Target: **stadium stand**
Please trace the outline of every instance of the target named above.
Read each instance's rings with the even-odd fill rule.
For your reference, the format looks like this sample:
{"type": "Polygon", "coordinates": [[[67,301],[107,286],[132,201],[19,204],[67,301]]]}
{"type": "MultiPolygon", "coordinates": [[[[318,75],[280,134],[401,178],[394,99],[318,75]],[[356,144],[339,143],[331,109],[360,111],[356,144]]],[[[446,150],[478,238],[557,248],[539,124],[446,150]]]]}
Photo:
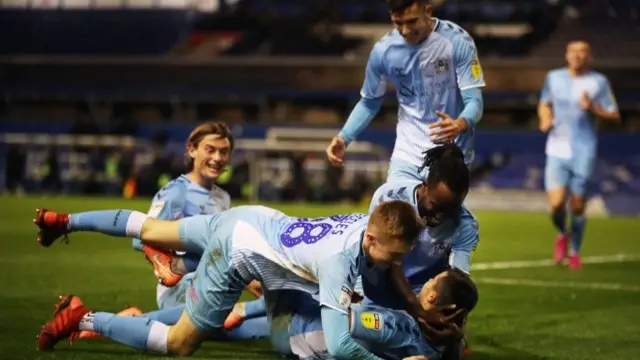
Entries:
{"type": "MultiPolygon", "coordinates": [[[[291,0],[269,1],[264,0],[214,1],[200,3],[113,1],[108,9],[96,2],[3,0],[0,21],[16,31],[0,33],[0,53],[6,55],[0,62],[0,132],[8,134],[0,148],[5,165],[5,155],[20,153],[11,145],[12,134],[20,133],[133,135],[139,164],[151,165],[159,153],[168,159],[163,165],[172,171],[180,162],[181,145],[193,121],[220,119],[233,125],[241,138],[263,140],[271,126],[335,128],[341,124],[357,99],[363,60],[373,41],[390,29],[384,3],[358,0],[309,4],[291,0]],[[279,58],[267,60],[271,56],[305,56],[285,66],[279,58]],[[40,55],[71,55],[69,64],[40,55]],[[160,129],[169,134],[166,142],[151,141],[160,129]],[[233,68],[233,63],[257,58],[252,66],[233,68]],[[214,57],[227,65],[212,65],[214,57]],[[79,123],[70,131],[71,121],[79,123]],[[127,55],[129,60],[113,55],[127,55]]],[[[437,15],[460,23],[474,35],[486,71],[485,114],[478,133],[476,165],[503,153],[509,156],[507,165],[482,176],[474,185],[481,189],[516,189],[540,192],[542,185],[544,136],[537,133],[535,106],[544,71],[561,64],[565,43],[572,38],[588,38],[611,80],[623,112],[624,135],[604,127],[593,190],[604,198],[608,208],[627,213],[639,212],[627,199],[640,196],[640,150],[635,132],[640,128],[638,107],[640,88],[628,81],[637,70],[623,59],[640,58],[639,47],[631,46],[639,34],[636,1],[483,1],[449,0],[437,2],[437,15]]],[[[68,191],[79,191],[70,179],[89,178],[94,170],[105,176],[98,160],[123,150],[122,139],[106,138],[103,150],[79,151],[72,141],[56,149],[61,164],[63,184],[68,191]]],[[[394,144],[389,129],[395,122],[396,105],[391,94],[383,110],[361,141],[389,148],[394,144]]],[[[379,181],[386,168],[378,155],[356,155],[344,175],[346,179],[356,179],[365,172],[372,183],[379,181]]],[[[27,174],[35,189],[50,148],[44,146],[27,149],[27,174]]],[[[296,158],[276,151],[266,157],[264,172],[277,177],[292,170],[296,158]]],[[[321,154],[305,154],[308,171],[325,172],[326,165],[321,154]]],[[[238,170],[251,155],[252,150],[240,153],[238,170]]],[[[249,175],[237,170],[236,175],[245,182],[249,175]]]]}

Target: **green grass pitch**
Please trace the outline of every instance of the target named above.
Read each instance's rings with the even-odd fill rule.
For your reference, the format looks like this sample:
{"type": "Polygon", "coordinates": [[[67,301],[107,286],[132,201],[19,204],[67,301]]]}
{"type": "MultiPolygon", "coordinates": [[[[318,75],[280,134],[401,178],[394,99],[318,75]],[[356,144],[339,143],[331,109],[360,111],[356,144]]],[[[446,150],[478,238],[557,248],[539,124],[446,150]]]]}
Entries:
{"type": "MultiPolygon", "coordinates": [[[[489,213],[477,213],[482,238],[472,261],[478,267],[471,273],[479,284],[480,302],[470,317],[467,331],[474,354],[469,359],[523,360],[546,359],[634,359],[640,359],[640,259],[640,220],[631,218],[592,219],[588,221],[583,256],[594,260],[580,272],[572,272],[544,263],[551,256],[554,234],[545,214],[489,213]],[[626,254],[627,258],[617,261],[609,255],[626,254]],[[491,269],[491,263],[497,263],[499,269],[491,269]]],[[[129,240],[97,235],[73,234],[69,246],[58,242],[46,250],[36,243],[36,228],[31,222],[36,207],[42,206],[63,211],[77,211],[93,209],[128,208],[147,211],[148,200],[129,200],[101,198],[20,198],[0,196],[0,267],[1,290],[0,295],[0,359],[154,359],[107,340],[78,341],[72,348],[61,342],[54,353],[37,353],[35,336],[41,324],[49,318],[58,295],[72,293],[80,296],[90,308],[114,312],[126,305],[138,305],[144,310],[153,310],[155,303],[155,281],[150,267],[140,254],[131,250],[129,240]]],[[[195,358],[245,359],[277,359],[266,342],[231,343],[208,343],[195,354],[195,358]]],[[[366,210],[338,205],[326,206],[296,204],[274,206],[290,214],[309,217],[366,210]]]]}

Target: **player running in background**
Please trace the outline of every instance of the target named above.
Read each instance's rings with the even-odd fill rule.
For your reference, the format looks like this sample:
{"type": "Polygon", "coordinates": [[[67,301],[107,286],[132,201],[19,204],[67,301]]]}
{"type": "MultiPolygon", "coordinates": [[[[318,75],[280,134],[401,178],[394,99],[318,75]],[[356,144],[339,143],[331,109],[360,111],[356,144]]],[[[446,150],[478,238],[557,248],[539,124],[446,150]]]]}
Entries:
{"type": "Polygon", "coordinates": [[[399,260],[410,250],[424,225],[410,204],[400,201],[382,203],[371,215],[355,214],[315,219],[293,218],[275,210],[259,206],[238,207],[211,216],[196,216],[175,221],[156,220],[140,212],[125,210],[95,211],[68,215],[40,209],[35,223],[40,227],[39,242],[49,245],[58,238],[74,231],[93,231],[121,237],[135,237],[150,245],[163,249],[179,249],[202,256],[187,295],[186,308],[175,325],[170,326],[142,317],[127,317],[91,311],[75,296],[65,296],[58,305],[53,318],[43,326],[38,337],[39,350],[51,350],[57,342],[78,330],[94,331],[134,348],[166,354],[191,355],[202,341],[221,329],[225,319],[239,298],[244,287],[252,280],[260,280],[266,291],[282,289],[298,290],[318,295],[329,354],[337,358],[379,359],[350,338],[348,311],[356,279],[362,268],[375,267],[387,268],[399,260]]]}
{"type": "Polygon", "coordinates": [[[545,186],[550,204],[552,222],[559,234],[555,242],[554,258],[557,263],[561,263],[567,256],[567,246],[569,241],[569,269],[579,269],[581,265],[579,253],[586,223],[585,210],[587,199],[587,185],[596,162],[596,150],[597,144],[596,119],[619,123],[620,117],[614,96],[607,78],[602,74],[590,69],[591,57],[590,45],[584,41],[573,41],[568,44],[565,54],[568,67],[552,70],[547,74],[541,94],[538,110],[540,130],[548,133],[546,148],[545,186]],[[566,227],[566,201],[569,196],[571,215],[570,228],[566,227]]]}
{"type": "Polygon", "coordinates": [[[394,86],[399,105],[398,114],[397,135],[388,173],[388,180],[409,179],[424,180],[427,169],[419,170],[422,164],[422,153],[440,143],[454,141],[463,150],[466,164],[470,164],[474,155],[474,128],[483,115],[483,102],[481,89],[485,84],[474,41],[468,33],[456,24],[432,17],[433,6],[426,0],[386,0],[395,29],[379,40],[373,47],[366,66],[364,84],[361,90],[361,98],[352,111],[345,125],[326,150],[329,161],[335,166],[343,166],[345,148],[365,129],[381,108],[388,81],[394,86]]]}

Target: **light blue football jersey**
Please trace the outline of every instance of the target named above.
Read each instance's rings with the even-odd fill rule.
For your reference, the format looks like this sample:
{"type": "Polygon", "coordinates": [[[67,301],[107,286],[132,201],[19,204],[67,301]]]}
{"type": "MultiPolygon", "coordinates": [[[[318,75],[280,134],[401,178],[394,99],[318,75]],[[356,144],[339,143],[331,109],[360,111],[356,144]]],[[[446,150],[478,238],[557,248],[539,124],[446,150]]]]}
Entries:
{"type": "Polygon", "coordinates": [[[362,240],[369,218],[367,214],[336,215],[324,218],[297,218],[288,216],[276,210],[260,206],[242,206],[230,210],[222,214],[234,214],[230,217],[224,216],[224,221],[234,223],[230,240],[230,264],[239,274],[247,279],[258,278],[268,291],[284,289],[304,291],[313,295],[320,304],[347,314],[350,305],[354,287],[364,257],[362,251],[362,240]]]}
{"type": "MultiPolygon", "coordinates": [[[[434,275],[431,269],[444,260],[448,260],[449,264],[466,272],[471,271],[470,258],[479,241],[479,232],[478,223],[471,211],[464,206],[460,210],[458,217],[446,220],[436,227],[427,227],[420,235],[415,247],[404,259],[404,270],[405,274],[414,288],[418,289],[434,275]]],[[[418,211],[417,189],[421,186],[422,182],[411,180],[384,184],[375,191],[370,206],[370,212],[379,204],[391,200],[401,200],[409,203],[418,211]]]]}
{"type": "MultiPolygon", "coordinates": [[[[435,28],[426,40],[419,44],[408,44],[397,30],[391,31],[377,42],[371,52],[366,66],[365,79],[360,95],[366,99],[376,99],[385,95],[389,82],[394,86],[399,104],[398,111],[397,137],[391,159],[398,159],[419,167],[423,161],[423,152],[436,146],[430,138],[428,125],[440,120],[435,111],[442,111],[455,119],[460,115],[464,108],[461,91],[466,89],[484,87],[485,85],[476,47],[472,38],[465,30],[455,23],[434,18],[435,28]]],[[[457,137],[455,142],[464,152],[466,164],[472,162],[474,154],[474,130],[470,129],[457,137]]]]}
{"type": "Polygon", "coordinates": [[[581,109],[581,101],[585,92],[593,103],[606,111],[616,111],[618,107],[611,87],[606,77],[599,72],[591,71],[583,75],[575,77],[570,76],[568,68],[551,70],[546,76],[544,86],[541,93],[540,101],[552,106],[554,115],[553,126],[549,132],[546,145],[546,155],[568,160],[576,157],[587,158],[594,158],[597,144],[596,119],[590,112],[581,109]]]}
{"type": "MultiPolygon", "coordinates": [[[[214,185],[211,190],[205,188],[196,183],[192,182],[187,175],[182,175],[167,183],[154,197],[147,215],[160,220],[175,220],[196,215],[202,215],[213,214],[230,208],[230,197],[228,193],[217,186],[214,185]]],[[[132,246],[138,250],[142,250],[142,242],[138,239],[133,239],[132,246]]]]}
{"type": "Polygon", "coordinates": [[[400,360],[406,357],[421,355],[425,356],[430,360],[437,360],[441,358],[443,347],[434,346],[424,338],[420,326],[417,321],[404,311],[388,309],[376,306],[354,306],[351,316],[351,334],[353,338],[362,343],[378,355],[391,360],[400,360]]]}

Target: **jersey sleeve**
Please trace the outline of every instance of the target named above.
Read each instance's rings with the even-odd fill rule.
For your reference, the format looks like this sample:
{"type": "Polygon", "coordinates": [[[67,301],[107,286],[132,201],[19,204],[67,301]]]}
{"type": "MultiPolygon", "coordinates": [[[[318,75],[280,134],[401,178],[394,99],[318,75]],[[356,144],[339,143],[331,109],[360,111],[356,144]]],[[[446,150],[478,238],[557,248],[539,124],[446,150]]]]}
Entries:
{"type": "Polygon", "coordinates": [[[595,104],[604,110],[610,112],[614,111],[618,111],[618,106],[613,92],[610,85],[609,81],[604,76],[601,81],[600,88],[593,100],[595,104]]]}
{"type": "Polygon", "coordinates": [[[551,90],[550,85],[551,79],[551,75],[549,72],[545,77],[545,78],[541,92],[540,97],[540,102],[548,105],[549,104],[551,103],[551,90]]]}
{"type": "Polygon", "coordinates": [[[449,259],[449,264],[453,267],[457,268],[469,274],[471,267],[471,254],[476,248],[479,241],[479,229],[477,220],[471,216],[461,218],[461,222],[452,242],[452,250],[449,259]]]}
{"type": "Polygon", "coordinates": [[[339,253],[330,257],[319,264],[318,269],[319,299],[320,305],[328,307],[345,314],[348,314],[357,278],[357,268],[354,262],[350,261],[343,253],[339,253]]]}
{"type": "Polygon", "coordinates": [[[400,358],[406,355],[423,355],[431,359],[438,355],[438,349],[429,345],[426,339],[422,335],[418,322],[405,312],[398,310],[387,309],[375,306],[359,306],[354,308],[351,314],[350,329],[351,337],[369,344],[374,344],[384,350],[385,354],[393,355],[394,358],[400,358]]]}
{"type": "Polygon", "coordinates": [[[363,347],[355,341],[349,332],[349,315],[328,307],[322,307],[321,312],[321,320],[327,351],[332,358],[341,359],[384,360],[375,355],[363,347]]]}
{"type": "Polygon", "coordinates": [[[222,201],[222,210],[225,211],[231,208],[231,198],[228,192],[224,191],[223,190],[222,201]]]}
{"type": "Polygon", "coordinates": [[[393,184],[387,183],[380,186],[373,195],[369,208],[369,214],[381,203],[394,200],[399,200],[407,202],[417,208],[417,190],[421,183],[405,183],[393,184]]]}
{"type": "Polygon", "coordinates": [[[376,99],[385,95],[387,87],[387,80],[382,60],[384,49],[382,44],[377,43],[373,48],[369,56],[366,67],[364,82],[361,91],[361,97],[368,99],[376,99]]]}
{"type": "MultiPolygon", "coordinates": [[[[161,220],[174,220],[182,218],[186,200],[186,190],[179,186],[171,186],[173,187],[164,188],[156,194],[148,212],[148,216],[161,220]]],[[[135,238],[132,241],[132,247],[137,250],[142,250],[142,241],[135,238]]]]}
{"type": "Polygon", "coordinates": [[[472,38],[468,35],[462,36],[462,35],[454,39],[453,48],[453,58],[456,74],[458,86],[459,90],[463,90],[471,88],[484,87],[485,85],[484,77],[481,65],[479,61],[477,50],[472,38]]]}

